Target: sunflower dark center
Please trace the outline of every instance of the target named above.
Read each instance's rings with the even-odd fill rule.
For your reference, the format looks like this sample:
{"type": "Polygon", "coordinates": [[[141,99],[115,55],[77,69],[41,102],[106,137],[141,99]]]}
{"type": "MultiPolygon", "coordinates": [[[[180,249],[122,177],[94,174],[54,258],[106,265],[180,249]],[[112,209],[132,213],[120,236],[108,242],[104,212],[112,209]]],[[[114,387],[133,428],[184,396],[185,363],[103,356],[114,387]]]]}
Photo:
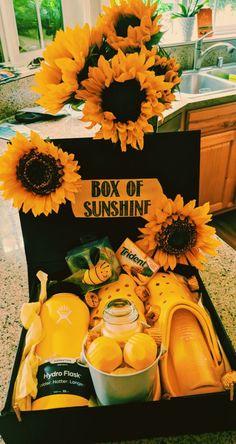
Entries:
{"type": "Polygon", "coordinates": [[[152,69],[155,73],[156,76],[161,75],[165,75],[167,71],[167,66],[157,65],[155,65],[152,69]]]}
{"type": "Polygon", "coordinates": [[[140,26],[141,21],[140,20],[140,19],[133,15],[120,15],[115,26],[115,28],[117,36],[122,37],[127,37],[128,29],[129,26],[136,27],[140,26]]]}
{"type": "Polygon", "coordinates": [[[20,160],[18,165],[16,169],[16,173],[17,179],[21,181],[22,185],[29,191],[39,195],[45,195],[49,194],[54,191],[61,186],[62,179],[63,173],[63,167],[59,161],[55,159],[52,155],[40,153],[35,149],[32,149],[29,153],[25,154],[20,160]]]}
{"type": "Polygon", "coordinates": [[[118,121],[123,123],[129,121],[136,121],[140,115],[142,102],[146,100],[146,91],[141,89],[140,83],[136,79],[132,79],[124,82],[123,83],[115,81],[111,83],[111,85],[103,90],[102,95],[102,107],[103,111],[108,111],[113,113],[118,121]]]}
{"type": "Polygon", "coordinates": [[[159,249],[169,254],[178,255],[186,253],[190,249],[195,245],[197,236],[195,224],[188,219],[190,218],[186,218],[183,220],[179,219],[161,230],[156,237],[159,245],[159,249]]]}

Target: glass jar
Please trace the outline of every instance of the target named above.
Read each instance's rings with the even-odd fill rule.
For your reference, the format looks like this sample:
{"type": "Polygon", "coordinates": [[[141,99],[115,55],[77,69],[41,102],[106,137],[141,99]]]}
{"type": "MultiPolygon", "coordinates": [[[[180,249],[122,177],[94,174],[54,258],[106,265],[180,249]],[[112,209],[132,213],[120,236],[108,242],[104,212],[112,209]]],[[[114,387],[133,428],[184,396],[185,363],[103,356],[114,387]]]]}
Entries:
{"type": "Polygon", "coordinates": [[[120,298],[111,300],[105,307],[103,313],[103,321],[102,325],[101,330],[102,335],[110,337],[116,340],[120,345],[120,346],[124,346],[130,337],[135,333],[142,331],[142,325],[139,319],[139,314],[134,303],[133,303],[127,299],[120,298]]]}

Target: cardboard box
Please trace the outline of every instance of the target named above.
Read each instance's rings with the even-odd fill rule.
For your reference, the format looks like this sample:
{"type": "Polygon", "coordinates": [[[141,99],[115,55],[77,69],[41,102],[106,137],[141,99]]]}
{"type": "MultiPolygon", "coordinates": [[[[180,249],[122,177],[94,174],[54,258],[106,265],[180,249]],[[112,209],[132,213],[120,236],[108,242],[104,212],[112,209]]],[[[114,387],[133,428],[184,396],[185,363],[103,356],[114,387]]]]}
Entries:
{"type": "MultiPolygon", "coordinates": [[[[236,399],[230,401],[228,392],[174,398],[167,400],[89,408],[85,407],[64,408],[21,413],[21,422],[19,422],[11,406],[12,393],[21,357],[25,334],[23,329],[11,378],[7,399],[0,420],[0,433],[7,444],[27,444],[89,442],[127,440],[153,437],[236,429],[236,399]]],[[[141,178],[158,178],[166,195],[173,198],[179,193],[183,195],[186,202],[198,197],[200,146],[200,131],[154,134],[145,137],[145,147],[143,151],[129,150],[122,154],[118,145],[113,145],[108,141],[96,141],[89,139],[69,139],[53,141],[68,152],[74,152],[81,166],[80,173],[84,180],[123,179],[137,180],[141,178]]],[[[30,301],[36,300],[36,273],[40,269],[48,273],[53,280],[69,275],[65,260],[66,252],[80,243],[80,237],[92,232],[100,236],[107,235],[114,249],[118,247],[126,237],[136,240],[138,233],[137,228],[143,224],[141,217],[89,217],[75,218],[69,205],[61,207],[59,213],[35,218],[31,213],[26,214],[20,213],[21,223],[27,261],[30,293],[30,301]]],[[[219,338],[233,369],[236,369],[236,354],[212,303],[197,272],[191,267],[181,266],[176,270],[188,276],[195,273],[200,284],[203,297],[203,302],[210,314],[219,338]]]]}

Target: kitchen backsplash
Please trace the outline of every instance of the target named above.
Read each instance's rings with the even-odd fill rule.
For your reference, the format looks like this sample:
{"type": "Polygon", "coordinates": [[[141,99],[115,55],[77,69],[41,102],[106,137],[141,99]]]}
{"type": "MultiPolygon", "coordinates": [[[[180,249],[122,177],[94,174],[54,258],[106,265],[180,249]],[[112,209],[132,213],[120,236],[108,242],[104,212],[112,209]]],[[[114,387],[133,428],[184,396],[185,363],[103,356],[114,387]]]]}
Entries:
{"type": "MultiPolygon", "coordinates": [[[[195,43],[193,42],[192,44],[173,46],[165,46],[165,49],[169,55],[175,57],[181,65],[183,70],[188,70],[193,69],[194,55],[195,43]]],[[[236,50],[229,54],[226,48],[222,47],[223,48],[217,48],[213,50],[203,59],[202,64],[202,68],[209,66],[215,66],[217,61],[217,57],[222,56],[224,61],[224,64],[229,63],[236,63],[236,50]]],[[[210,46],[218,42],[213,41],[212,42],[208,40],[207,42],[203,42],[202,49],[204,50],[210,46]]],[[[227,42],[229,42],[236,47],[236,39],[228,39],[227,42]]]]}
{"type": "Polygon", "coordinates": [[[8,117],[13,115],[17,110],[34,105],[38,95],[33,92],[31,88],[34,82],[34,75],[30,75],[26,77],[17,78],[0,85],[0,121],[8,117]]]}
{"type": "MultiPolygon", "coordinates": [[[[37,98],[37,94],[33,93],[31,88],[34,82],[34,74],[25,77],[14,79],[7,83],[0,85],[0,121],[12,115],[19,109],[34,105],[37,98]]],[[[165,49],[170,56],[174,56],[178,61],[180,63],[183,70],[188,70],[193,68],[194,54],[194,43],[192,44],[173,46],[165,46],[165,49]]],[[[216,65],[217,57],[222,56],[224,60],[224,63],[236,63],[236,51],[230,54],[227,51],[227,49],[222,47],[211,51],[203,60],[202,67],[211,66],[216,65]]],[[[203,50],[217,42],[215,42],[208,41],[203,43],[203,50]]],[[[236,38],[234,39],[227,40],[236,47],[236,38]]]]}

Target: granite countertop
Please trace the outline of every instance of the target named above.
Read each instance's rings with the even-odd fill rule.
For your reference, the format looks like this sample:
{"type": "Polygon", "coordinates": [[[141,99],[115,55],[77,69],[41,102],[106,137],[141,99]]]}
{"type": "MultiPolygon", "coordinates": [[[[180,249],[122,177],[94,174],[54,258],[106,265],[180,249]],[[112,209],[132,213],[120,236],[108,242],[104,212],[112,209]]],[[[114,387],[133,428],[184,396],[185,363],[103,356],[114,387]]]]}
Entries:
{"type": "MultiPolygon", "coordinates": [[[[61,111],[65,111],[66,116],[59,119],[37,122],[25,125],[28,127],[38,132],[43,138],[72,138],[93,137],[100,127],[97,125],[92,129],[88,129],[89,123],[81,122],[82,112],[73,111],[67,104],[66,107],[61,111]]],[[[200,95],[190,95],[178,92],[175,93],[176,100],[171,103],[171,108],[163,112],[163,121],[159,121],[160,126],[179,114],[185,111],[208,107],[209,106],[219,105],[234,102],[236,102],[236,89],[232,88],[231,90],[216,92],[212,92],[200,95]]],[[[14,122],[14,114],[12,117],[8,117],[0,122],[14,122]]]]}
{"type": "MultiPolygon", "coordinates": [[[[92,129],[88,130],[89,122],[83,123],[80,119],[83,113],[71,110],[68,116],[64,117],[59,120],[50,121],[33,123],[26,125],[31,129],[39,132],[42,137],[61,138],[70,138],[93,137],[96,132],[99,128],[98,124],[92,129]]],[[[160,124],[165,123],[183,111],[202,108],[210,106],[224,104],[236,101],[236,89],[224,92],[205,94],[201,97],[191,97],[186,94],[175,92],[176,100],[172,103],[172,107],[168,110],[164,111],[163,115],[164,119],[160,124]]]]}
{"type": "MultiPolygon", "coordinates": [[[[20,309],[23,302],[27,301],[28,297],[27,270],[18,214],[9,201],[4,201],[0,196],[0,277],[0,292],[1,296],[0,303],[0,327],[1,335],[0,358],[0,387],[1,391],[0,402],[0,409],[4,406],[6,395],[21,330],[19,318],[20,309]]],[[[236,300],[235,296],[236,288],[235,276],[236,268],[236,252],[223,241],[216,257],[210,257],[204,271],[201,272],[201,276],[208,292],[223,323],[226,331],[235,349],[236,347],[236,300]]],[[[79,121],[76,114],[57,121],[37,123],[29,125],[32,129],[39,131],[42,137],[60,138],[73,137],[92,137],[95,131],[88,131],[85,124],[79,121]]],[[[179,437],[147,439],[136,441],[129,441],[129,443],[143,444],[147,443],[172,444],[212,443],[223,444],[236,443],[236,431],[231,432],[209,433],[201,435],[186,435],[179,437]]],[[[174,105],[172,112],[179,112],[188,103],[180,98],[174,105]]],[[[0,139],[0,153],[5,150],[6,142],[0,139]]]]}

